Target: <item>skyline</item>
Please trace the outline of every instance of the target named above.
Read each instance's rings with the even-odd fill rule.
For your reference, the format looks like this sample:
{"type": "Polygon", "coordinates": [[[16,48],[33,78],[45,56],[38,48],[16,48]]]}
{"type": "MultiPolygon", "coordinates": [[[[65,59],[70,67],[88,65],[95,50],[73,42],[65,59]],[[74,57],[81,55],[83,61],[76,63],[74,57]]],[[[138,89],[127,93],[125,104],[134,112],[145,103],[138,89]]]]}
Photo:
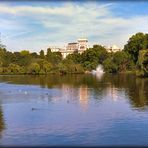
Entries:
{"type": "Polygon", "coordinates": [[[142,32],[147,33],[148,29],[147,25],[148,23],[148,2],[133,2],[129,1],[124,2],[118,1],[105,1],[107,2],[99,1],[101,2],[96,1],[90,2],[92,1],[59,1],[61,2],[53,1],[43,1],[45,2],[34,1],[30,2],[26,1],[17,2],[19,1],[7,1],[5,2],[0,2],[0,30],[2,37],[1,36],[2,43],[6,45],[7,48],[12,51],[29,50],[38,52],[42,49],[44,50],[51,46],[65,46],[68,42],[72,42],[77,40],[78,38],[85,37],[89,40],[89,45],[95,44],[99,44],[103,45],[108,46],[115,44],[121,48],[126,44],[129,38],[134,34],[138,32],[142,32]]]}

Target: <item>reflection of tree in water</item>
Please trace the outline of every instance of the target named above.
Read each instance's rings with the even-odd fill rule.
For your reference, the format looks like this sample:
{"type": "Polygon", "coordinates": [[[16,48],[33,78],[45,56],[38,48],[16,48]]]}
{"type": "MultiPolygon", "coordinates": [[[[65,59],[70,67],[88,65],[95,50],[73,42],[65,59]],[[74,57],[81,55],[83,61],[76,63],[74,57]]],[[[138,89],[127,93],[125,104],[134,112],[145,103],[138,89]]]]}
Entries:
{"type": "Polygon", "coordinates": [[[96,97],[96,99],[102,99],[99,96],[103,95],[109,87],[112,88],[123,89],[128,96],[130,100],[130,101],[134,107],[143,107],[144,105],[148,105],[148,96],[147,92],[148,88],[148,79],[141,79],[132,74],[105,74],[99,79],[97,79],[97,77],[87,74],[77,75],[66,75],[60,76],[56,74],[50,74],[52,75],[44,76],[45,75],[37,76],[27,76],[29,75],[23,76],[0,76],[0,80],[5,82],[7,81],[11,81],[11,83],[18,84],[22,84],[39,85],[42,87],[54,88],[53,87],[59,88],[57,87],[62,88],[63,84],[65,84],[70,87],[79,88],[81,85],[85,85],[89,88],[93,88],[94,98],[96,97]]]}
{"type": "Polygon", "coordinates": [[[136,107],[143,107],[148,105],[148,79],[144,79],[139,78],[135,79],[135,81],[133,87],[131,88],[130,89],[129,93],[128,93],[131,100],[133,106],[136,107]]]}
{"type": "Polygon", "coordinates": [[[145,107],[143,106],[148,105],[148,79],[146,78],[137,78],[135,75],[131,74],[121,74],[119,75],[111,75],[105,76],[103,81],[108,82],[110,82],[113,87],[122,89],[122,88],[124,89],[126,94],[127,94],[133,107],[145,107]]]}
{"type": "Polygon", "coordinates": [[[0,105],[0,139],[1,137],[3,129],[4,131],[5,125],[3,115],[2,107],[0,105]]]}

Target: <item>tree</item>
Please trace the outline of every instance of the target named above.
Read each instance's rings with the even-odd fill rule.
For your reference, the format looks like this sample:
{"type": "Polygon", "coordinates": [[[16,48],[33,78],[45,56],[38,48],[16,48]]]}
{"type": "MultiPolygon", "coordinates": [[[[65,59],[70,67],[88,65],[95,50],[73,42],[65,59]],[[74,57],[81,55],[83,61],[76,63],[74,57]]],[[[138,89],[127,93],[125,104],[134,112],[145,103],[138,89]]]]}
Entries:
{"type": "Polygon", "coordinates": [[[146,50],[141,50],[139,53],[138,59],[138,63],[139,69],[137,73],[138,76],[147,77],[148,77],[148,49],[146,50]]]}
{"type": "Polygon", "coordinates": [[[58,65],[58,69],[61,74],[66,74],[68,71],[66,65],[62,64],[64,63],[59,63],[58,65]]]}
{"type": "Polygon", "coordinates": [[[47,61],[54,65],[59,64],[59,62],[63,61],[62,60],[62,56],[61,52],[51,52],[51,49],[49,48],[47,49],[47,53],[46,57],[47,61]]]}
{"type": "Polygon", "coordinates": [[[35,52],[31,52],[33,53],[30,53],[31,58],[39,58],[39,55],[35,52]]]}
{"type": "Polygon", "coordinates": [[[104,60],[108,57],[108,54],[105,48],[100,45],[94,45],[93,48],[90,48],[85,51],[81,54],[81,63],[84,67],[85,69],[90,70],[92,70],[96,68],[98,64],[102,64],[104,60]],[[87,66],[86,62],[86,60],[88,64],[89,62],[89,66],[87,66]],[[86,68],[88,67],[90,68],[88,69],[86,68]]]}
{"type": "Polygon", "coordinates": [[[42,49],[40,52],[40,58],[44,59],[45,58],[44,51],[42,49]]]}
{"type": "Polygon", "coordinates": [[[51,53],[52,53],[50,48],[47,48],[47,55],[45,56],[50,57],[51,53]]]}
{"type": "Polygon", "coordinates": [[[23,56],[25,56],[30,54],[28,50],[23,50],[19,53],[23,56]]]}
{"type": "Polygon", "coordinates": [[[20,57],[21,55],[20,63],[19,61],[20,66],[28,66],[31,62],[31,56],[28,50],[24,50],[20,52],[20,57]]]}
{"type": "Polygon", "coordinates": [[[74,63],[80,63],[81,59],[81,54],[76,52],[75,52],[72,54],[67,55],[66,59],[72,60],[74,63]]]}
{"type": "Polygon", "coordinates": [[[8,68],[8,70],[9,70],[11,74],[23,74],[24,72],[24,71],[23,67],[18,66],[20,65],[14,64],[10,64],[8,68]]]}
{"type": "Polygon", "coordinates": [[[107,58],[103,63],[103,65],[105,72],[112,73],[116,73],[118,70],[118,66],[113,62],[113,58],[107,58]]]}
{"type": "Polygon", "coordinates": [[[46,74],[51,71],[52,68],[52,64],[47,61],[43,59],[42,59],[38,61],[38,65],[39,64],[42,71],[42,72],[46,74]]]}
{"type": "Polygon", "coordinates": [[[28,73],[31,74],[39,74],[40,70],[40,65],[36,63],[31,63],[28,68],[28,73]]]}
{"type": "Polygon", "coordinates": [[[128,65],[130,62],[130,58],[128,54],[124,51],[119,51],[113,54],[113,62],[117,65],[118,69],[118,71],[125,71],[127,69],[128,65]]]}
{"type": "Polygon", "coordinates": [[[124,50],[129,53],[131,57],[135,64],[136,64],[136,63],[138,60],[139,51],[143,49],[146,49],[148,46],[148,39],[147,41],[148,37],[148,34],[141,33],[137,33],[131,37],[128,41],[128,43],[124,46],[124,50]]]}

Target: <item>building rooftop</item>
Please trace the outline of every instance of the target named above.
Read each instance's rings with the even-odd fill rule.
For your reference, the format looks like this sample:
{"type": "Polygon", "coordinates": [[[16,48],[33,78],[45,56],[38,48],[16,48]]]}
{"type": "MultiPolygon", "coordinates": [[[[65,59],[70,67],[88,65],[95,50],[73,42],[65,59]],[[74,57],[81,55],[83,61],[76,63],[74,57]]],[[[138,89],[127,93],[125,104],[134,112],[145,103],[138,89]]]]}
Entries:
{"type": "Polygon", "coordinates": [[[77,40],[80,41],[87,41],[88,43],[88,40],[84,38],[80,38],[80,39],[77,40]]]}
{"type": "Polygon", "coordinates": [[[119,47],[115,45],[112,45],[112,49],[119,49],[119,47]]]}
{"type": "Polygon", "coordinates": [[[79,44],[76,42],[70,42],[72,43],[68,43],[68,45],[79,44]]]}

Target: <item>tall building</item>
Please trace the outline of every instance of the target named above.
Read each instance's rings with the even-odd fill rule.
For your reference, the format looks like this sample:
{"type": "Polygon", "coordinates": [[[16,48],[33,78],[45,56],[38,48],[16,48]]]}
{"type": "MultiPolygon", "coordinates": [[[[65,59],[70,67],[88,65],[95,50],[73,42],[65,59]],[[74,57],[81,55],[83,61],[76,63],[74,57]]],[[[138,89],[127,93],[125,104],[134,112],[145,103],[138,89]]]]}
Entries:
{"type": "Polygon", "coordinates": [[[63,58],[66,58],[66,56],[75,52],[77,52],[81,54],[83,52],[88,48],[88,40],[86,39],[78,39],[77,42],[74,42],[68,43],[66,47],[60,48],[62,47],[50,46],[51,50],[51,52],[61,52],[63,58]]]}
{"type": "Polygon", "coordinates": [[[88,40],[83,38],[84,39],[78,39],[78,53],[82,53],[84,51],[88,48],[88,40]]]}
{"type": "Polygon", "coordinates": [[[83,52],[88,48],[88,40],[86,39],[78,39],[77,42],[72,42],[67,44],[66,48],[62,48],[59,50],[61,53],[64,59],[65,57],[66,59],[66,56],[75,52],[77,52],[81,54],[83,52]]]}
{"type": "Polygon", "coordinates": [[[78,43],[76,42],[71,42],[73,43],[68,43],[68,46],[67,44],[66,50],[69,51],[69,50],[72,51],[78,51],[78,43]]]}

